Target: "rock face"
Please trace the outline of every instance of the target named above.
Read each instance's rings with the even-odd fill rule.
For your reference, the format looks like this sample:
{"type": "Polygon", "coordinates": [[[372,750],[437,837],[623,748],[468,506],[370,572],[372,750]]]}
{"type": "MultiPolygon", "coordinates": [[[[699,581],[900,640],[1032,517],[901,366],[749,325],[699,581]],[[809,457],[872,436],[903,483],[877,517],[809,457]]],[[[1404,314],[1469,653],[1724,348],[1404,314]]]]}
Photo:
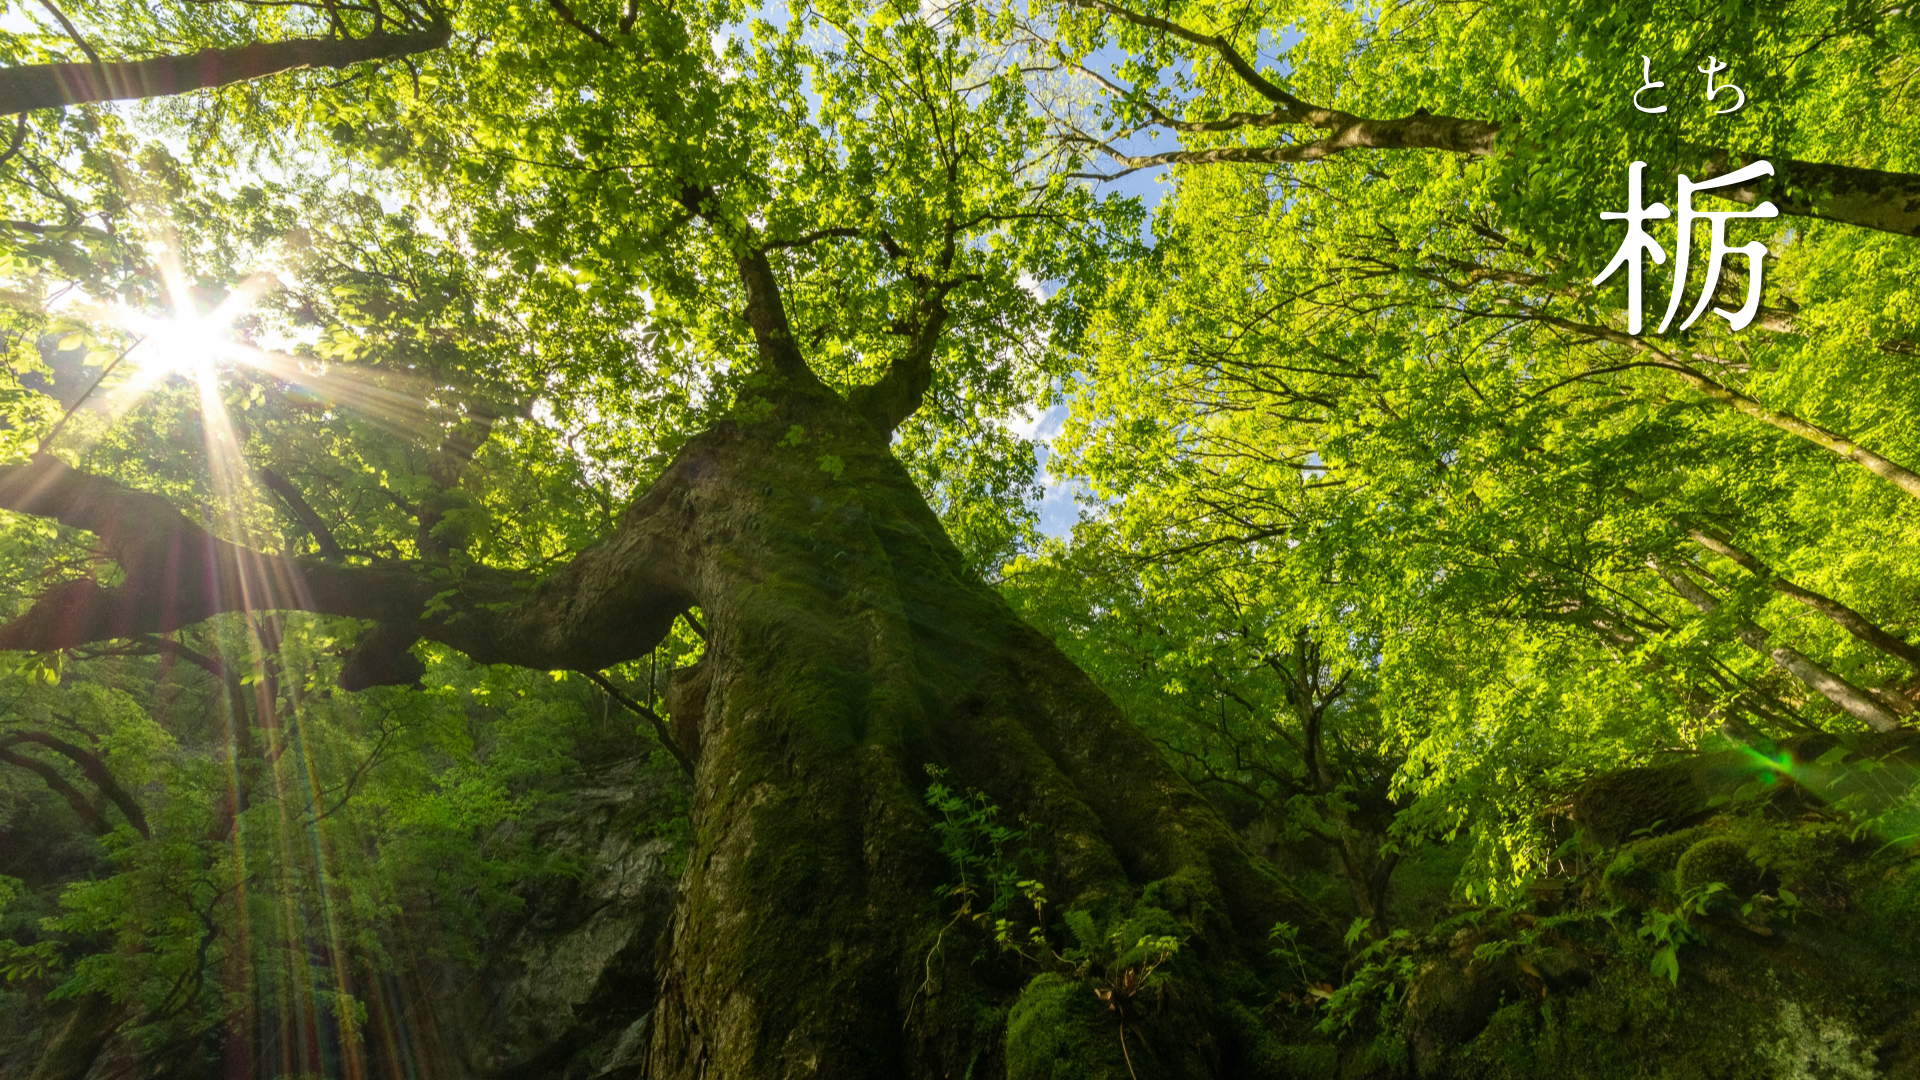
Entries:
{"type": "Polygon", "coordinates": [[[443,1045],[455,1050],[454,1071],[506,1080],[609,1080],[639,1076],[657,981],[656,948],[671,919],[685,844],[667,823],[683,819],[684,795],[675,778],[633,759],[589,769],[515,827],[543,851],[572,861],[577,873],[524,894],[525,907],[500,927],[478,969],[451,975],[434,1010],[443,1045]]]}
{"type": "Polygon", "coordinates": [[[1920,849],[1913,795],[1920,768],[1913,735],[1860,738],[1843,754],[1814,740],[1766,753],[1703,755],[1672,765],[1626,770],[1597,778],[1575,799],[1574,814],[1596,839],[1552,892],[1554,903],[1464,915],[1469,928],[1410,945],[1419,959],[1400,1014],[1368,1047],[1349,1048],[1346,1077],[1511,1080],[1541,1076],[1750,1080],[1920,1080],[1920,942],[1911,931],[1920,908],[1920,849]]]}

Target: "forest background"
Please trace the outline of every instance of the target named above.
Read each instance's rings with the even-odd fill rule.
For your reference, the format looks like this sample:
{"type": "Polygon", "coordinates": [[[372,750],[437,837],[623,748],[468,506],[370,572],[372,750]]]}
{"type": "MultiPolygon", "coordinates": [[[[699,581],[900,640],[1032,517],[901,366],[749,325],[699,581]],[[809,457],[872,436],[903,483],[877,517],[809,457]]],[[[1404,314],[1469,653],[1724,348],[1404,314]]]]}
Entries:
{"type": "MultiPolygon", "coordinates": [[[[1834,767],[1888,762],[1920,694],[1920,407],[1915,17],[1875,3],[1281,4],[599,2],[36,2],[0,18],[0,287],[0,559],[6,623],[0,630],[0,1034],[23,1075],[457,1075],[460,1050],[433,1002],[492,963],[507,930],[606,873],[605,858],[542,831],[612,767],[643,808],[623,824],[680,894],[636,1016],[648,1074],[1314,1075],[1298,1046],[1370,1040],[1369,1069],[1427,1068],[1398,1032],[1423,946],[1599,880],[1621,846],[1689,822],[1605,818],[1592,779],[1732,754],[1749,771],[1716,798],[1766,818],[1760,781],[1818,792],[1820,834],[1873,866],[1885,911],[1916,910],[1911,789],[1835,787],[1834,767]],[[1757,297],[1753,323],[1629,331],[1622,275],[1593,284],[1621,244],[1631,162],[1645,162],[1646,202],[1763,159],[1774,170],[1697,204],[1778,212],[1728,223],[1729,246],[1763,240],[1766,269],[1736,257],[1715,278],[1724,311],[1757,297]],[[1039,529],[1048,485],[1080,498],[1071,530],[1039,529]],[[1705,97],[1710,56],[1745,103],[1705,97]]],[[[1804,902],[1753,844],[1726,875],[1585,894],[1638,974],[1676,988],[1714,891],[1740,892],[1742,927],[1804,902]]],[[[1670,220],[1649,228],[1673,259],[1647,268],[1648,308],[1707,284],[1702,229],[1686,266],[1670,220]]],[[[539,1054],[495,1073],[540,1075],[539,1054]]]]}

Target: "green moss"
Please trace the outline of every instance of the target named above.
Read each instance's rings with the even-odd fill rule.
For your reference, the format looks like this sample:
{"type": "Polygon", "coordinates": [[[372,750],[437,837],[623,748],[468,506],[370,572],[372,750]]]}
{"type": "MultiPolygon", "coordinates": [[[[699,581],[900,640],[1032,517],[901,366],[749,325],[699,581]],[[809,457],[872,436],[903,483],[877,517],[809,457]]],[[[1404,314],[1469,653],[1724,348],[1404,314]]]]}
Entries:
{"type": "Polygon", "coordinates": [[[1692,845],[1681,855],[1675,867],[1675,884],[1683,894],[1717,882],[1725,885],[1733,896],[1744,899],[1753,895],[1761,886],[1762,872],[1749,856],[1744,842],[1725,836],[1712,836],[1692,845]]]}
{"type": "Polygon", "coordinates": [[[1832,821],[1799,822],[1757,830],[1752,837],[1750,852],[1759,865],[1806,902],[1820,909],[1837,911],[1846,907],[1847,880],[1850,870],[1868,853],[1853,841],[1847,828],[1832,821]]]}
{"type": "Polygon", "coordinates": [[[1920,861],[1909,861],[1883,870],[1876,866],[1868,866],[1858,889],[1858,906],[1862,919],[1862,936],[1869,946],[1896,959],[1896,969],[1906,972],[1909,992],[1920,992],[1920,936],[1913,932],[1920,923],[1920,861]]]}
{"type": "Polygon", "coordinates": [[[1378,1034],[1351,1054],[1336,1073],[1331,1070],[1320,1072],[1302,1070],[1295,1074],[1304,1077],[1329,1077],[1337,1075],[1343,1080],[1373,1080],[1377,1078],[1400,1077],[1406,1075],[1412,1063],[1412,1055],[1407,1040],[1396,1032],[1388,1031],[1378,1034]]]}
{"type": "Polygon", "coordinates": [[[1119,1026],[1106,1012],[1085,983],[1045,973],[1030,982],[1012,1008],[1007,1024],[1006,1055],[1008,1080],[1125,1080],[1129,1074],[1119,1041],[1119,1026]]]}
{"type": "Polygon", "coordinates": [[[1650,904],[1674,892],[1671,873],[1681,857],[1689,848],[1710,834],[1706,828],[1696,827],[1630,844],[1620,850],[1603,873],[1602,882],[1607,892],[1619,899],[1641,904],[1650,904]]]}
{"type": "Polygon", "coordinates": [[[1574,795],[1573,814],[1575,821],[1602,843],[1626,842],[1635,832],[1677,828],[1707,811],[1707,797],[1695,783],[1693,762],[1682,762],[1665,765],[1624,769],[1594,777],[1574,795]]]}

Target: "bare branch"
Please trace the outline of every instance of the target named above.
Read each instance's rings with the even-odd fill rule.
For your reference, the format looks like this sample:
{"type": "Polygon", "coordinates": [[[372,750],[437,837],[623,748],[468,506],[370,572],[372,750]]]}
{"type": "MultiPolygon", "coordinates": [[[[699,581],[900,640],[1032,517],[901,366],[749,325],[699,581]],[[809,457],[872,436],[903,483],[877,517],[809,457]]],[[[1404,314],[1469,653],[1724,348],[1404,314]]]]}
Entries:
{"type": "Polygon", "coordinates": [[[553,9],[560,20],[593,40],[602,46],[610,49],[615,48],[610,40],[580,20],[565,0],[547,0],[548,5],[553,9]]]}

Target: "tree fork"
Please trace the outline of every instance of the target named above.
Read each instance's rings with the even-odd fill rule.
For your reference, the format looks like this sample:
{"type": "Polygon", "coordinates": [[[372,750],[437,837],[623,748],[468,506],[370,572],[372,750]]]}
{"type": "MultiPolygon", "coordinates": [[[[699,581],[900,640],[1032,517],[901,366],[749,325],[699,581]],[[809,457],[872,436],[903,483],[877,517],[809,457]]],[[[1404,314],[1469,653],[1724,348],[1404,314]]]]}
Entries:
{"type": "MultiPolygon", "coordinates": [[[[657,1017],[649,1076],[961,1076],[999,1032],[977,1028],[975,1005],[999,1001],[1021,1010],[1019,985],[1036,972],[982,973],[963,961],[982,942],[937,944],[954,911],[931,899],[955,872],[940,856],[923,794],[927,763],[943,765],[957,786],[984,791],[1008,819],[1044,822],[1047,892],[1053,907],[1089,909],[1117,927],[1149,907],[1186,922],[1194,953],[1229,968],[1247,962],[1249,943],[1281,919],[1320,922],[1279,880],[1266,876],[1157,751],[1078,670],[971,574],[874,426],[854,409],[824,393],[786,393],[771,419],[722,426],[701,439],[705,482],[691,491],[697,601],[709,619],[695,792],[696,834],[657,1017]],[[777,445],[796,423],[808,433],[805,448],[777,445]],[[843,461],[838,476],[818,469],[822,449],[843,461]]],[[[1218,1039],[1223,1076],[1239,1053],[1218,1017],[1203,1013],[1208,976],[1190,969],[1198,1030],[1218,1039]]],[[[1156,1054],[1186,1059],[1200,1052],[1159,1030],[1156,1054]]]]}

